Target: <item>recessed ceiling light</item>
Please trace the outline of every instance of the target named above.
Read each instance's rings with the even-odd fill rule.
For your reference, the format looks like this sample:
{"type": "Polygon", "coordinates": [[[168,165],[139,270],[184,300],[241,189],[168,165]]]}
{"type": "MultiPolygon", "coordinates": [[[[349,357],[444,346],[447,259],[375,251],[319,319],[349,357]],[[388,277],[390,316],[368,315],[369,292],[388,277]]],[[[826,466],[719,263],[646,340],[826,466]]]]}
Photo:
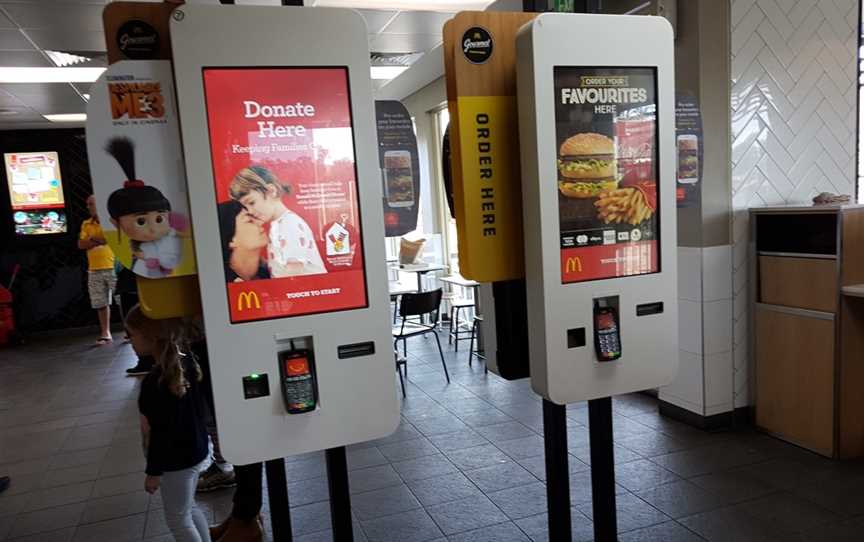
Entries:
{"type": "Polygon", "coordinates": [[[71,66],[75,64],[83,63],[92,60],[91,58],[69,53],[58,51],[46,50],[44,51],[56,66],[60,67],[71,66]]]}
{"type": "Polygon", "coordinates": [[[0,67],[0,83],[93,83],[105,71],[105,67],[65,67],[61,68],[29,67],[0,67]]]}
{"type": "Polygon", "coordinates": [[[82,122],[86,121],[87,117],[86,113],[72,113],[70,114],[55,114],[43,115],[44,118],[52,122],[82,122]]]}
{"type": "Polygon", "coordinates": [[[371,78],[378,80],[387,80],[395,78],[409,68],[405,66],[371,66],[371,78]]]}

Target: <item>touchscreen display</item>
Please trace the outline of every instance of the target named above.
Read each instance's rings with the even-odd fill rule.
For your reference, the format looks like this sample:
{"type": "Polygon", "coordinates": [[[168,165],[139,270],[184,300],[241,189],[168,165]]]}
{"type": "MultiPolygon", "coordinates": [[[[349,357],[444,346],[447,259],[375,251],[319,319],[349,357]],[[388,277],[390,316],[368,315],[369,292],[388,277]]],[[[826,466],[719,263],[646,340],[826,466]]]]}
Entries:
{"type": "Polygon", "coordinates": [[[569,283],[659,272],[658,141],[656,68],[602,67],[558,67],[554,68],[557,174],[556,178],[560,232],[561,283],[569,283]]]}
{"type": "Polygon", "coordinates": [[[203,75],[211,153],[230,320],[235,323],[367,307],[367,297],[347,67],[309,68],[274,68],[204,68],[203,75]]]}

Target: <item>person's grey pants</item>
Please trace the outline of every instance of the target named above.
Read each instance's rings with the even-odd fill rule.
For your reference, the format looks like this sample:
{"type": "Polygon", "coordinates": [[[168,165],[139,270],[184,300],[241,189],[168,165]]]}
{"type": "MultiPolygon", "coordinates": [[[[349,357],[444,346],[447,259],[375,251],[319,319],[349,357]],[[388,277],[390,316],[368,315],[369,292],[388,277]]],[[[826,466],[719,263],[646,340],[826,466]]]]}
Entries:
{"type": "Polygon", "coordinates": [[[161,483],[161,492],[164,505],[164,512],[166,523],[177,542],[211,542],[207,520],[201,511],[195,504],[195,494],[200,471],[207,465],[207,459],[200,464],[184,470],[163,473],[161,483]]]}

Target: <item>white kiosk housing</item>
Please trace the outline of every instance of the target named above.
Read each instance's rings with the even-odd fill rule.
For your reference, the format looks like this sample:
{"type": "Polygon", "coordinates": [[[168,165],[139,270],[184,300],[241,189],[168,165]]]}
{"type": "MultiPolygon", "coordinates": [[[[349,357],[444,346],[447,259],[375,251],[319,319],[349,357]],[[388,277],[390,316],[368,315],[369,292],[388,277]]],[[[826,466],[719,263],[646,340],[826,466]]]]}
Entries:
{"type": "Polygon", "coordinates": [[[381,185],[371,88],[367,31],[362,16],[350,10],[317,8],[183,5],[173,12],[171,35],[196,252],[215,399],[215,411],[224,456],[238,465],[383,437],[395,430],[399,421],[386,279],[381,185]]]}
{"type": "Polygon", "coordinates": [[[677,313],[676,276],[675,123],[673,32],[668,22],[660,17],[544,13],[523,27],[517,36],[519,124],[522,153],[524,233],[532,384],[535,391],[555,403],[564,404],[642,390],[667,384],[677,371],[677,313]]]}

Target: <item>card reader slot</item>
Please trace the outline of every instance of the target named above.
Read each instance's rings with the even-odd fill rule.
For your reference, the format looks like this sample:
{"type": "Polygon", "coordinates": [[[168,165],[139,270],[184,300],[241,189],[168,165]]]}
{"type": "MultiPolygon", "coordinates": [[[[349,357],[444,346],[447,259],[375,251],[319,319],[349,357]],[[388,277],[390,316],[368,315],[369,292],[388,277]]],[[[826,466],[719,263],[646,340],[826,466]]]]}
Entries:
{"type": "Polygon", "coordinates": [[[341,345],[337,347],[337,354],[339,359],[343,359],[366,356],[373,355],[375,352],[375,346],[374,341],[368,341],[366,342],[349,344],[345,345],[341,345]]]}
{"type": "Polygon", "coordinates": [[[649,303],[637,305],[636,309],[636,313],[637,317],[643,316],[663,313],[664,309],[664,302],[652,302],[654,303],[649,303]]]}

